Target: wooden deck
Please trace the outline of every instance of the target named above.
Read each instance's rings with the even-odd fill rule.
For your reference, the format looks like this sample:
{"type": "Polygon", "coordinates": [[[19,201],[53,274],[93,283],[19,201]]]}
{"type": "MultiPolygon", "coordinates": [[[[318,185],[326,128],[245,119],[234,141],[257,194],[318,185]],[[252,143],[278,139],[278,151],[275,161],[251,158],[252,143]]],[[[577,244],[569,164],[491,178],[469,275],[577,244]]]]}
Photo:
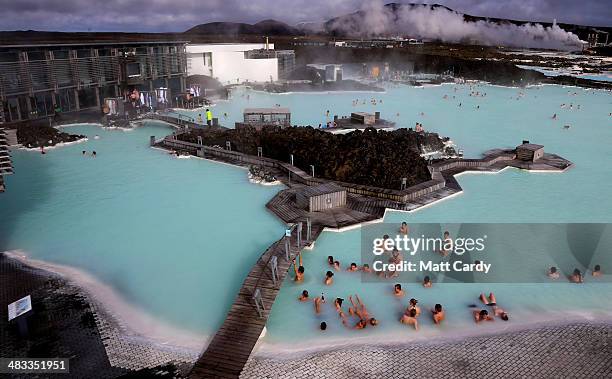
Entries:
{"type": "MultiPolygon", "coordinates": [[[[205,351],[198,360],[191,371],[190,378],[238,378],[264,328],[274,302],[282,284],[292,266],[291,262],[304,247],[308,245],[318,237],[322,230],[321,226],[313,225],[311,239],[297,246],[297,227],[294,227],[289,242],[290,249],[289,260],[286,259],[285,244],[285,236],[269,247],[255,264],[244,281],[224,322],[205,351]],[[258,312],[253,296],[257,288],[260,292],[264,307],[261,316],[258,312]],[[278,263],[278,280],[274,281],[270,262],[275,256],[278,263]]],[[[302,236],[306,237],[306,224],[304,222],[302,236]]]]}

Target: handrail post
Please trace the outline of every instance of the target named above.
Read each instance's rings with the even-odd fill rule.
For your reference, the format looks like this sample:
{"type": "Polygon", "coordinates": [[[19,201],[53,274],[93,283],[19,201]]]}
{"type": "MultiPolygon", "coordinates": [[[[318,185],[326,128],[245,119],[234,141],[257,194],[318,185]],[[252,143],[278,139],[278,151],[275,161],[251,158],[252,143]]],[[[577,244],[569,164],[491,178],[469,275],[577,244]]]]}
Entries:
{"type": "Polygon", "coordinates": [[[302,227],[303,225],[301,221],[299,223],[298,221],[297,232],[297,247],[300,248],[301,248],[302,236],[302,227]]]}
{"type": "Polygon", "coordinates": [[[256,288],[254,292],[252,297],[255,303],[256,309],[260,318],[262,319],[265,308],[262,297],[261,296],[261,292],[259,288],[256,288]]]}
{"type": "Polygon", "coordinates": [[[290,241],[290,237],[285,236],[285,256],[287,261],[290,261],[290,245],[289,247],[290,241]]]}
{"type": "Polygon", "coordinates": [[[277,256],[272,256],[270,260],[270,267],[272,275],[272,279],[274,286],[277,286],[278,278],[279,280],[278,271],[278,261],[277,256]]]}
{"type": "Polygon", "coordinates": [[[306,240],[309,241],[311,240],[312,224],[310,217],[308,217],[306,221],[307,221],[307,233],[306,240]]]}

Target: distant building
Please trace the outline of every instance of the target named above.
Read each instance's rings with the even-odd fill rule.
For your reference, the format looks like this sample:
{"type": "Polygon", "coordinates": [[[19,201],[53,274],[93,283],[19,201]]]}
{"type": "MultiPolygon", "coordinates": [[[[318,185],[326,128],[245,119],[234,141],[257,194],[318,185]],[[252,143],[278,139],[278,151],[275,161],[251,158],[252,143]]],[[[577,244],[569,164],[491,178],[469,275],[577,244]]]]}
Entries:
{"type": "Polygon", "coordinates": [[[177,41],[159,41],[157,42],[105,42],[54,44],[0,45],[0,124],[29,120],[52,116],[57,112],[63,113],[91,109],[101,109],[105,98],[114,98],[126,96],[126,92],[135,90],[140,94],[148,94],[153,97],[156,89],[163,88],[161,101],[171,103],[172,99],[170,94],[184,92],[186,68],[185,42],[177,41]]]}
{"type": "Polygon", "coordinates": [[[516,147],[516,155],[518,160],[534,162],[544,156],[544,146],[542,145],[532,144],[526,141],[522,144],[516,147]]]}
{"type": "Polygon", "coordinates": [[[243,111],[243,122],[235,124],[236,130],[250,125],[260,131],[263,126],[272,125],[286,127],[291,126],[291,113],[289,108],[274,107],[272,108],[248,108],[243,111]]]}
{"type": "Polygon", "coordinates": [[[335,82],[336,80],[336,65],[326,65],[325,68],[325,81],[328,82],[335,82]]]}
{"type": "Polygon", "coordinates": [[[10,157],[8,140],[4,130],[0,128],[0,192],[4,192],[5,188],[4,181],[4,176],[9,175],[13,173],[13,168],[10,157]]]}
{"type": "Polygon", "coordinates": [[[310,212],[314,212],[323,211],[346,206],[347,200],[347,195],[345,189],[333,183],[326,183],[316,186],[308,186],[300,188],[296,194],[296,202],[298,206],[304,208],[310,212]]]}
{"type": "Polygon", "coordinates": [[[244,44],[188,44],[186,48],[187,52],[187,69],[188,75],[205,75],[215,78],[225,85],[246,82],[263,82],[276,81],[286,77],[295,67],[295,54],[293,50],[274,50],[274,44],[258,43],[246,43],[244,44]]]}

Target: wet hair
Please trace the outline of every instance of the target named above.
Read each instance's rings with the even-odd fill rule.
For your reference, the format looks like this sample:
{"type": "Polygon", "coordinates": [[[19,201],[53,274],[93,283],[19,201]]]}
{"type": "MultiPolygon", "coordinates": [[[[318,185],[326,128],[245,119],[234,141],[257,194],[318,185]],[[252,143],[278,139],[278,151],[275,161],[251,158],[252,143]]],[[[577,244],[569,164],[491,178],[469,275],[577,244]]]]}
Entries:
{"type": "Polygon", "coordinates": [[[576,268],[575,270],[574,268],[573,275],[575,275],[580,276],[581,274],[580,270],[576,268]]]}
{"type": "Polygon", "coordinates": [[[424,282],[427,283],[431,281],[429,276],[425,276],[424,278],[424,282]]]}
{"type": "Polygon", "coordinates": [[[304,273],[305,270],[304,266],[299,266],[298,268],[298,272],[300,273],[304,273]]]}
{"type": "Polygon", "coordinates": [[[361,325],[364,329],[367,325],[367,324],[366,320],[362,319],[360,319],[360,322],[359,320],[358,325],[361,325]]]}
{"type": "Polygon", "coordinates": [[[330,264],[330,265],[334,263],[333,255],[332,257],[331,255],[327,257],[328,264],[330,264]]]}
{"type": "Polygon", "coordinates": [[[598,264],[594,266],[594,271],[596,272],[601,270],[601,268],[599,264],[598,264]]]}
{"type": "Polygon", "coordinates": [[[402,225],[406,225],[408,224],[404,221],[403,223],[402,221],[402,225]]]}
{"type": "Polygon", "coordinates": [[[416,305],[418,302],[416,299],[412,298],[411,298],[409,302],[411,305],[416,305]]]}
{"type": "Polygon", "coordinates": [[[550,273],[555,273],[557,272],[557,268],[554,266],[553,265],[550,269],[550,273]]]}
{"type": "Polygon", "coordinates": [[[303,290],[302,292],[302,296],[306,298],[310,295],[309,294],[307,290],[303,290]]]}
{"type": "Polygon", "coordinates": [[[475,264],[479,264],[482,262],[479,260],[475,260],[475,264]]]}
{"type": "Polygon", "coordinates": [[[327,271],[326,276],[326,277],[330,278],[333,277],[334,273],[331,271],[327,271]]]}
{"type": "Polygon", "coordinates": [[[357,264],[353,262],[353,264],[352,262],[350,266],[353,267],[357,267],[357,264]]]}
{"type": "Polygon", "coordinates": [[[434,308],[436,312],[441,312],[442,310],[442,305],[440,304],[435,304],[435,307],[434,308]]]}
{"type": "Polygon", "coordinates": [[[394,288],[400,290],[402,289],[401,284],[395,284],[394,288]]]}
{"type": "Polygon", "coordinates": [[[378,320],[374,318],[370,318],[369,321],[369,322],[372,326],[376,326],[378,324],[378,320]]]}
{"type": "Polygon", "coordinates": [[[337,305],[341,307],[344,300],[344,299],[338,297],[335,301],[337,305]]]}
{"type": "Polygon", "coordinates": [[[325,321],[324,321],[320,323],[320,330],[324,330],[323,331],[327,329],[327,325],[325,321]]]}
{"type": "Polygon", "coordinates": [[[367,264],[363,264],[363,267],[365,267],[369,268],[369,264],[365,263],[367,264]]]}
{"type": "Polygon", "coordinates": [[[501,315],[501,319],[504,321],[508,321],[509,319],[509,317],[507,313],[505,312],[504,311],[501,315]]]}
{"type": "Polygon", "coordinates": [[[488,316],[488,311],[484,309],[479,312],[480,317],[483,317],[488,316]]]}
{"type": "Polygon", "coordinates": [[[340,263],[338,260],[337,260],[333,262],[334,265],[338,265],[339,267],[340,263]]]}
{"type": "Polygon", "coordinates": [[[450,233],[447,231],[445,231],[444,234],[444,236],[450,236],[450,233]]]}
{"type": "Polygon", "coordinates": [[[417,315],[416,309],[412,308],[414,309],[410,309],[409,312],[409,316],[412,317],[416,317],[416,313],[417,315]]]}
{"type": "Polygon", "coordinates": [[[383,237],[383,239],[388,239],[389,237],[389,235],[385,234],[383,237]]]}

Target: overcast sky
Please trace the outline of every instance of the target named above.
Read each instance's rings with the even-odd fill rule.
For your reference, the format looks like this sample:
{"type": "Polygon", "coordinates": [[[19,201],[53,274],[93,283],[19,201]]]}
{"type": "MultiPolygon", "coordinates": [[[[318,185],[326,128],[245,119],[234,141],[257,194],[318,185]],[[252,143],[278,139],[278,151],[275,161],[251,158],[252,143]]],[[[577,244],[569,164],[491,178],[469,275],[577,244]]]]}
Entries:
{"type": "MultiPolygon", "coordinates": [[[[0,30],[108,31],[179,32],[198,24],[214,21],[232,21],[252,23],[271,18],[292,24],[302,21],[319,21],[358,10],[366,0],[160,0],[0,0],[0,30]]],[[[555,18],[560,22],[604,26],[612,26],[612,0],[436,0],[431,2],[445,5],[457,11],[474,15],[550,22],[555,18]]]]}

